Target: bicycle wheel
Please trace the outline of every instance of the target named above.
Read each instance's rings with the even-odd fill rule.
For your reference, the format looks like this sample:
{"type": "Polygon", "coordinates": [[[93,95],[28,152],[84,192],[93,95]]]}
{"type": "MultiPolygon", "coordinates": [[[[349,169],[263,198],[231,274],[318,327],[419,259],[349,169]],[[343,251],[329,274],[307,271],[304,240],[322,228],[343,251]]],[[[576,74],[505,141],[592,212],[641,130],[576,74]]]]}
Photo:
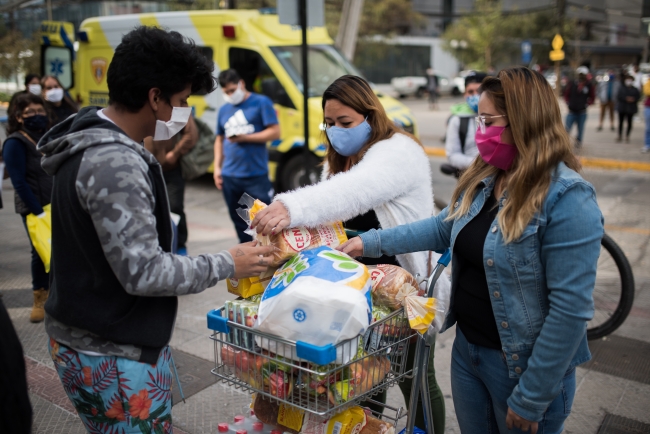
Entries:
{"type": "Polygon", "coordinates": [[[631,310],[634,298],[634,278],[630,264],[622,250],[608,235],[604,234],[601,244],[601,251],[599,256],[595,287],[593,295],[595,308],[594,317],[588,324],[587,336],[590,340],[600,338],[611,334],[625,321],[631,310]]]}

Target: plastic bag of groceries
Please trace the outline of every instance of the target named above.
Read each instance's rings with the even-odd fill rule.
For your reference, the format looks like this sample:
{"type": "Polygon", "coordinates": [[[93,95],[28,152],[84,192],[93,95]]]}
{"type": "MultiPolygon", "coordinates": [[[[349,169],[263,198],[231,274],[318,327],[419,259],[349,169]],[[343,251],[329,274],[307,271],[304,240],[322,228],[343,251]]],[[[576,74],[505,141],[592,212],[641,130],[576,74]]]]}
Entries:
{"type": "MultiPolygon", "coordinates": [[[[262,332],[294,341],[301,341],[317,346],[336,344],[344,340],[351,339],[365,332],[371,321],[372,304],[370,286],[370,277],[367,267],[343,253],[326,246],[317,248],[300,252],[276,272],[263,294],[254,328],[262,332]]],[[[257,336],[256,343],[261,347],[287,358],[299,359],[289,348],[270,340],[257,336]]],[[[358,339],[337,349],[336,363],[346,363],[354,357],[358,350],[358,339]]]]}
{"type": "MultiPolygon", "coordinates": [[[[251,229],[244,231],[264,246],[271,245],[277,248],[272,255],[271,267],[278,267],[296,255],[298,252],[323,246],[337,247],[348,240],[341,221],[330,224],[319,225],[312,228],[303,227],[287,228],[275,235],[264,236],[251,229]]],[[[245,207],[237,210],[238,215],[250,226],[257,212],[266,207],[267,205],[245,193],[238,202],[245,207]]]]}
{"type": "Polygon", "coordinates": [[[403,306],[412,329],[424,334],[432,324],[437,316],[445,317],[445,306],[438,299],[419,296],[418,282],[409,272],[400,267],[393,265],[377,265],[371,272],[373,302],[378,306],[387,308],[394,311],[403,306]]]}

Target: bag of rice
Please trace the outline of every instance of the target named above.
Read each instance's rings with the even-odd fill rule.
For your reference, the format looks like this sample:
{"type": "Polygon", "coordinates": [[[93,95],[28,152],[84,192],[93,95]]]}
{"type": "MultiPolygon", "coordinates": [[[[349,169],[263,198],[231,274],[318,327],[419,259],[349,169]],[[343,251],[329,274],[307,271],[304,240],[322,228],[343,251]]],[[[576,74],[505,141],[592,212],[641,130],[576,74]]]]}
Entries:
{"type": "MultiPolygon", "coordinates": [[[[254,328],[266,333],[295,341],[301,341],[317,346],[336,344],[364,333],[370,323],[372,308],[369,273],[366,267],[343,253],[326,246],[300,252],[276,272],[263,294],[254,328]]],[[[261,347],[289,358],[298,359],[291,349],[280,344],[276,348],[276,342],[256,337],[257,344],[261,347]]],[[[357,339],[350,345],[345,345],[346,351],[341,348],[337,349],[336,363],[346,363],[355,356],[358,350],[357,339]]]]}

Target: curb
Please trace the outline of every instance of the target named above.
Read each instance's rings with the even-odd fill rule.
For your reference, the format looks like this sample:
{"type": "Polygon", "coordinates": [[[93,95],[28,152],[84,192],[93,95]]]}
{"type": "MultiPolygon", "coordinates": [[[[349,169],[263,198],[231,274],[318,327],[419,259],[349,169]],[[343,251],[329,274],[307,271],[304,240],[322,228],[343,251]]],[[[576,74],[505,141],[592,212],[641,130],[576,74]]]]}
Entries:
{"type": "MultiPolygon", "coordinates": [[[[650,162],[629,161],[621,160],[607,159],[588,157],[578,157],[583,167],[607,169],[610,170],[632,170],[650,172],[650,162]]],[[[446,157],[445,148],[425,147],[425,151],[428,156],[442,157],[446,157]]]]}

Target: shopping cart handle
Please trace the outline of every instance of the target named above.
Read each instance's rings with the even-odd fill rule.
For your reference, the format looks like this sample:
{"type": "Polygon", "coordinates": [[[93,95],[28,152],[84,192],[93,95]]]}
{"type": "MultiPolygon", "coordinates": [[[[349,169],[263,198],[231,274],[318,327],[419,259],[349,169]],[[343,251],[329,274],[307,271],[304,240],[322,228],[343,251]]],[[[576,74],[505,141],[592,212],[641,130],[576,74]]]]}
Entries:
{"type": "Polygon", "coordinates": [[[230,328],[227,323],[228,323],[228,319],[221,316],[221,310],[211,310],[207,315],[207,327],[212,330],[222,333],[226,333],[226,334],[230,333],[230,328]]]}
{"type": "Polygon", "coordinates": [[[437,262],[439,264],[441,264],[446,267],[448,266],[451,260],[451,253],[450,248],[448,248],[443,252],[437,252],[442,254],[441,255],[441,256],[437,262]]]}
{"type": "Polygon", "coordinates": [[[296,353],[299,358],[307,360],[318,365],[327,365],[335,361],[337,356],[337,351],[335,345],[329,344],[322,346],[318,346],[301,341],[296,341],[296,353]]]}

